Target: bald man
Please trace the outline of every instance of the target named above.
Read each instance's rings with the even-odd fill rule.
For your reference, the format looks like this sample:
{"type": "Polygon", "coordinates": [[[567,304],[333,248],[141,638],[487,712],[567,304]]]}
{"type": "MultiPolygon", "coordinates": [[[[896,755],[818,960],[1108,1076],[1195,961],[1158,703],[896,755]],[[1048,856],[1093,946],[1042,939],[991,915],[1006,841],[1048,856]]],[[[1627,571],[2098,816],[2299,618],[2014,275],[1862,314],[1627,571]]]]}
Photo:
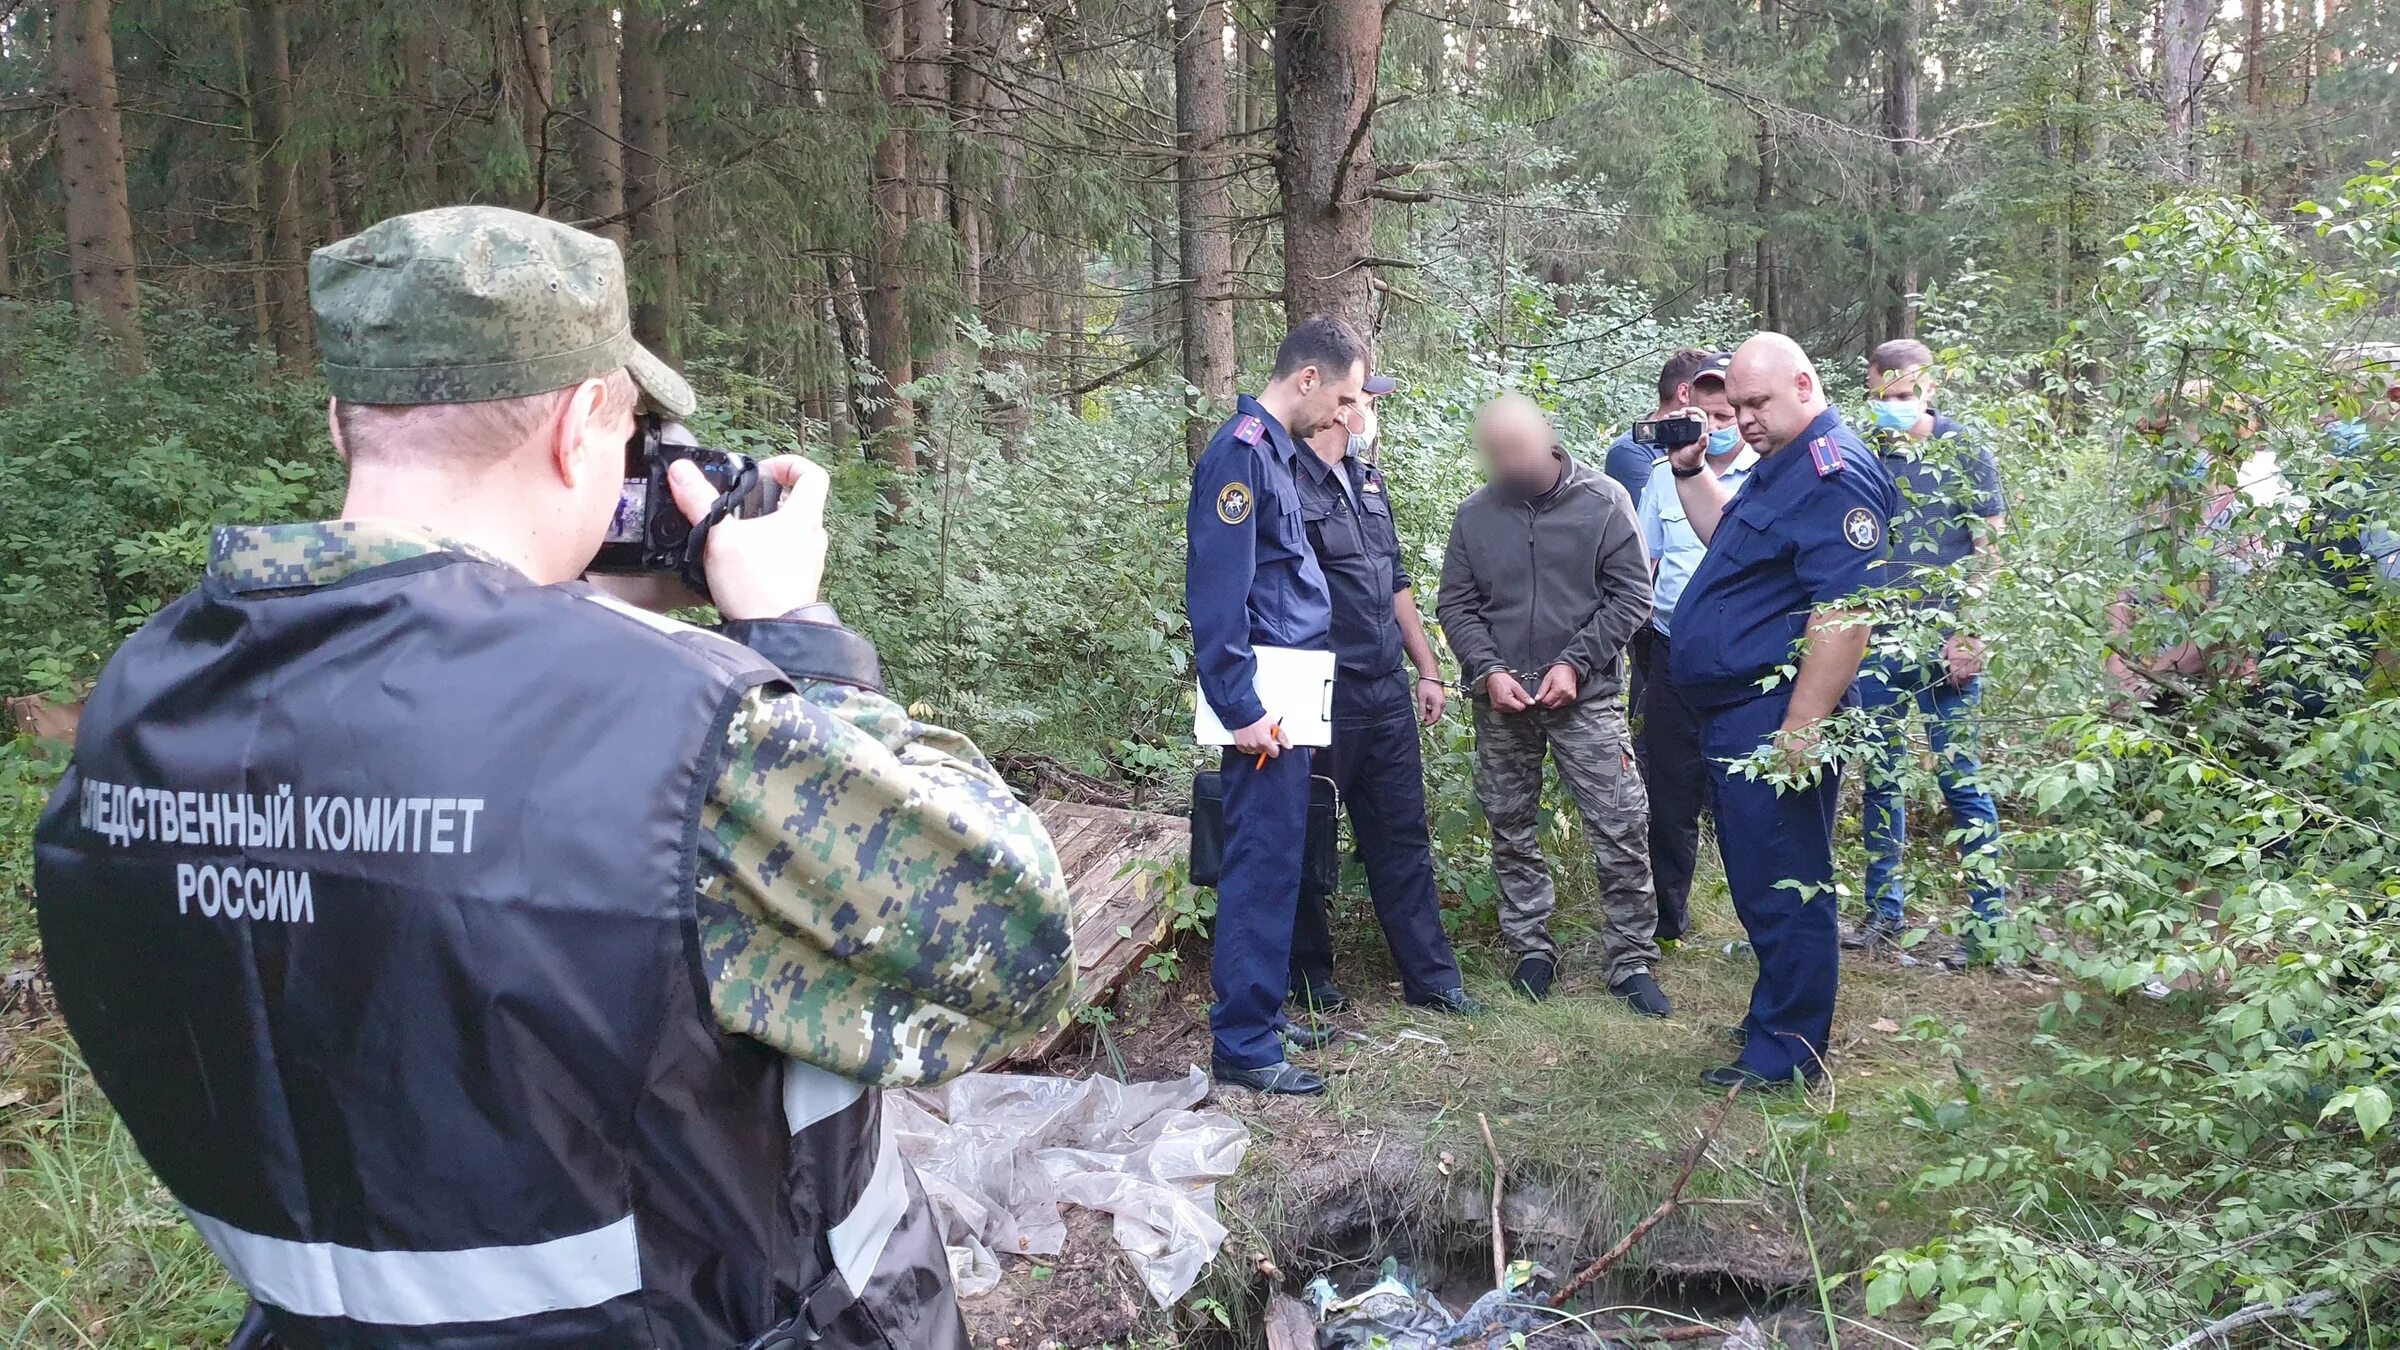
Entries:
{"type": "Polygon", "coordinates": [[[1603,895],[1605,976],[1612,992],[1643,1016],[1666,1017],[1672,1006],[1655,981],[1657,912],[1647,855],[1647,797],[1635,766],[1622,705],[1622,654],[1633,632],[1650,618],[1650,570],[1628,493],[1604,473],[1570,459],[1539,405],[1514,393],[1489,402],[1476,416],[1475,437],[1492,481],[1459,505],[1449,538],[1436,611],[1473,696],[1476,743],[1475,788],[1491,827],[1502,936],[1516,958],[1514,984],[1531,999],[1549,995],[1560,955],[1550,931],[1556,888],[1539,842],[1544,759],[1553,760],[1585,823],[1603,895]]]}
{"type": "Polygon", "coordinates": [[[1688,523],[1707,550],[1676,608],[1669,674],[1703,716],[1702,751],[1710,766],[1719,836],[1731,896],[1760,963],[1737,1060],[1701,1075],[1709,1087],[1785,1087],[1820,1076],[1837,994],[1839,953],[1831,830],[1839,794],[1836,768],[1814,763],[1819,724],[1847,700],[1871,632],[1855,601],[1884,557],[1896,493],[1882,465],[1828,404],[1818,373],[1805,352],[1787,336],[1763,332],[1739,347],[1725,379],[1741,437],[1761,458],[1737,492],[1727,489],[1699,443],[1673,451],[1669,462],[1688,523]],[[1787,787],[1728,767],[1771,745],[1779,751],[1787,787]]]}

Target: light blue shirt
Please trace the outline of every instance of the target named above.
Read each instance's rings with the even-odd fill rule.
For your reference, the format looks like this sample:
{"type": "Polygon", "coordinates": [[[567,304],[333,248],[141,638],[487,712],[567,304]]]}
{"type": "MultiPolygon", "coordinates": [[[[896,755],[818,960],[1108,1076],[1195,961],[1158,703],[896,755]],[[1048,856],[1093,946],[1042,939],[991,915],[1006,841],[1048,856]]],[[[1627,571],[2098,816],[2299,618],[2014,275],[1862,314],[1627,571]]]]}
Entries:
{"type": "MultiPolygon", "coordinates": [[[[1670,621],[1675,606],[1707,550],[1688,522],[1671,465],[1663,459],[1652,468],[1650,480],[1641,496],[1638,515],[1645,542],[1656,569],[1652,624],[1660,633],[1671,634],[1670,621]]],[[[1747,481],[1759,457],[1745,445],[1717,478],[1732,493],[1747,481]]]]}

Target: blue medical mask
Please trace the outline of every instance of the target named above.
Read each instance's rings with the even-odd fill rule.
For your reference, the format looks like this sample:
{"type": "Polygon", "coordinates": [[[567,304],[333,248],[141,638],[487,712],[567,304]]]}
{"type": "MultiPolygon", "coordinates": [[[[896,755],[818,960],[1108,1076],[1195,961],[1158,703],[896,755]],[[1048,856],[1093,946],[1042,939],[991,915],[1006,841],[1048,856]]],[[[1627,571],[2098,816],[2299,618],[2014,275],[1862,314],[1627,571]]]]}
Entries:
{"type": "Polygon", "coordinates": [[[2368,424],[2362,419],[2352,419],[2329,424],[2325,429],[2331,448],[2336,455],[2345,456],[2356,455],[2364,449],[2368,434],[2368,424]]]}
{"type": "Polygon", "coordinates": [[[1711,430],[1708,435],[1706,453],[1712,456],[1724,456],[1732,453],[1741,445],[1738,427],[1730,426],[1711,430]]]}
{"type": "Polygon", "coordinates": [[[1883,430],[1904,432],[1913,428],[1924,414],[1925,406],[1923,399],[1868,400],[1875,427],[1883,430]]]}
{"type": "Polygon", "coordinates": [[[1353,431],[1348,438],[1347,453],[1363,462],[1367,460],[1373,447],[1373,441],[1366,436],[1353,431]]]}

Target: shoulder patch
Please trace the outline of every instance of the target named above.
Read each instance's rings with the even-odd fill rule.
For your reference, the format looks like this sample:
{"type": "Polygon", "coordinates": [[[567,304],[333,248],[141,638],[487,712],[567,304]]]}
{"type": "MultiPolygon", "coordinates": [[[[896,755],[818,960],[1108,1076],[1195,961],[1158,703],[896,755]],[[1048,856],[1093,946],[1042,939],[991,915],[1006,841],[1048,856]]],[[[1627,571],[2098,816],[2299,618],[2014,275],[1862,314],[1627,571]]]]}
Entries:
{"type": "Polygon", "coordinates": [[[1875,548],[1881,540],[1882,528],[1874,513],[1863,505],[1851,509],[1844,517],[1842,528],[1843,538],[1859,551],[1869,551],[1875,548]]]}
{"type": "Polygon", "coordinates": [[[1361,491],[1371,494],[1381,493],[1384,489],[1380,472],[1371,470],[1365,475],[1361,491]]]}
{"type": "Polygon", "coordinates": [[[1822,478],[1841,472],[1845,467],[1839,448],[1828,435],[1820,435],[1809,442],[1809,451],[1817,475],[1822,478]]]}
{"type": "Polygon", "coordinates": [[[1244,444],[1254,446],[1258,444],[1264,434],[1264,423],[1257,415],[1243,415],[1235,422],[1232,434],[1234,439],[1244,444]]]}
{"type": "Polygon", "coordinates": [[[1237,480],[1226,483],[1217,495],[1216,512],[1222,523],[1229,525],[1239,525],[1249,518],[1253,504],[1253,493],[1246,483],[1237,480]]]}

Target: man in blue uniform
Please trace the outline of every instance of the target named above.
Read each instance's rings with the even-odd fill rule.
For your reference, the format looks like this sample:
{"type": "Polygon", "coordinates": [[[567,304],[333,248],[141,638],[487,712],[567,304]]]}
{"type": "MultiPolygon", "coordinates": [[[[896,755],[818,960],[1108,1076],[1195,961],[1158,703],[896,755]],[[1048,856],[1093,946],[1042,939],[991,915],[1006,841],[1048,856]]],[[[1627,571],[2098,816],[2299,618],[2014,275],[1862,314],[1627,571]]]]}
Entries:
{"type": "Polygon", "coordinates": [[[1812,771],[1819,723],[1847,698],[1871,633],[1850,598],[1875,582],[1896,500],[1889,477],[1828,403],[1809,357],[1789,337],[1766,332],[1739,348],[1725,380],[1742,438],[1762,459],[1738,494],[1729,493],[1705,461],[1706,440],[1677,450],[1670,459],[1688,522],[1707,550],[1676,607],[1669,673],[1704,718],[1701,747],[1710,762],[1729,889],[1760,964],[1738,1058],[1701,1076],[1712,1087],[1773,1086],[1817,1077],[1831,1032],[1839,959],[1832,844],[1839,780],[1830,764],[1788,789],[1731,767],[1772,744],[1793,772],[1812,771]]]}
{"type": "MultiPolygon", "coordinates": [[[[1430,852],[1418,725],[1439,719],[1447,702],[1446,689],[1413,595],[1413,583],[1401,556],[1385,478],[1370,462],[1376,435],[1375,399],[1395,389],[1393,380],[1377,374],[1364,383],[1365,401],[1347,423],[1336,421],[1308,440],[1295,477],[1311,548],[1325,575],[1331,595],[1331,642],[1337,658],[1332,744],[1315,765],[1336,784],[1363,859],[1373,906],[1408,1003],[1460,1015],[1481,1010],[1465,993],[1454,953],[1442,927],[1430,852]],[[1403,672],[1403,654],[1416,670],[1413,684],[1403,672]]],[[[1334,1011],[1346,1001],[1333,979],[1333,956],[1325,893],[1303,885],[1291,956],[1292,999],[1313,1012],[1334,1011]]]]}
{"type": "Polygon", "coordinates": [[[1877,450],[1900,499],[1885,582],[1915,592],[1914,607],[1939,621],[1939,652],[1916,657],[1881,651],[1867,660],[1857,685],[1861,704],[1877,715],[1883,744],[1865,768],[1863,791],[1867,899],[1873,909],[1861,927],[1843,939],[1845,950],[1898,945],[1907,928],[1901,867],[1906,837],[1905,770],[1910,709],[1924,713],[1938,781],[1956,827],[1975,917],[1963,940],[1940,958],[1959,966],[1976,950],[1978,930],[2000,919],[2005,900],[2000,864],[1998,815],[1978,763],[1976,717],[1981,695],[1982,646],[1956,619],[1969,594],[1957,585],[1960,566],[1983,573],[2004,520],[2005,505],[1995,456],[1988,445],[1968,441],[1958,424],[1932,408],[1932,351],[1912,338],[1880,344],[1870,355],[1868,381],[1877,450]]]}
{"type": "MultiPolygon", "coordinates": [[[[1300,323],[1280,345],[1270,383],[1258,397],[1241,397],[1234,417],[1216,431],[1196,465],[1187,513],[1187,602],[1201,691],[1234,740],[1221,760],[1226,841],[1212,956],[1214,1068],[1217,1081],[1274,1093],[1321,1093],[1324,1079],[1286,1061],[1283,1012],[1304,857],[1311,752],[1286,743],[1255,689],[1257,644],[1319,651],[1329,649],[1330,601],[1325,577],[1310,547],[1295,472],[1307,454],[1299,444],[1360,404],[1366,372],[1366,343],[1339,318],[1317,316],[1300,323]]],[[[1323,1043],[1323,1032],[1291,1037],[1304,1050],[1323,1043]]]]}

